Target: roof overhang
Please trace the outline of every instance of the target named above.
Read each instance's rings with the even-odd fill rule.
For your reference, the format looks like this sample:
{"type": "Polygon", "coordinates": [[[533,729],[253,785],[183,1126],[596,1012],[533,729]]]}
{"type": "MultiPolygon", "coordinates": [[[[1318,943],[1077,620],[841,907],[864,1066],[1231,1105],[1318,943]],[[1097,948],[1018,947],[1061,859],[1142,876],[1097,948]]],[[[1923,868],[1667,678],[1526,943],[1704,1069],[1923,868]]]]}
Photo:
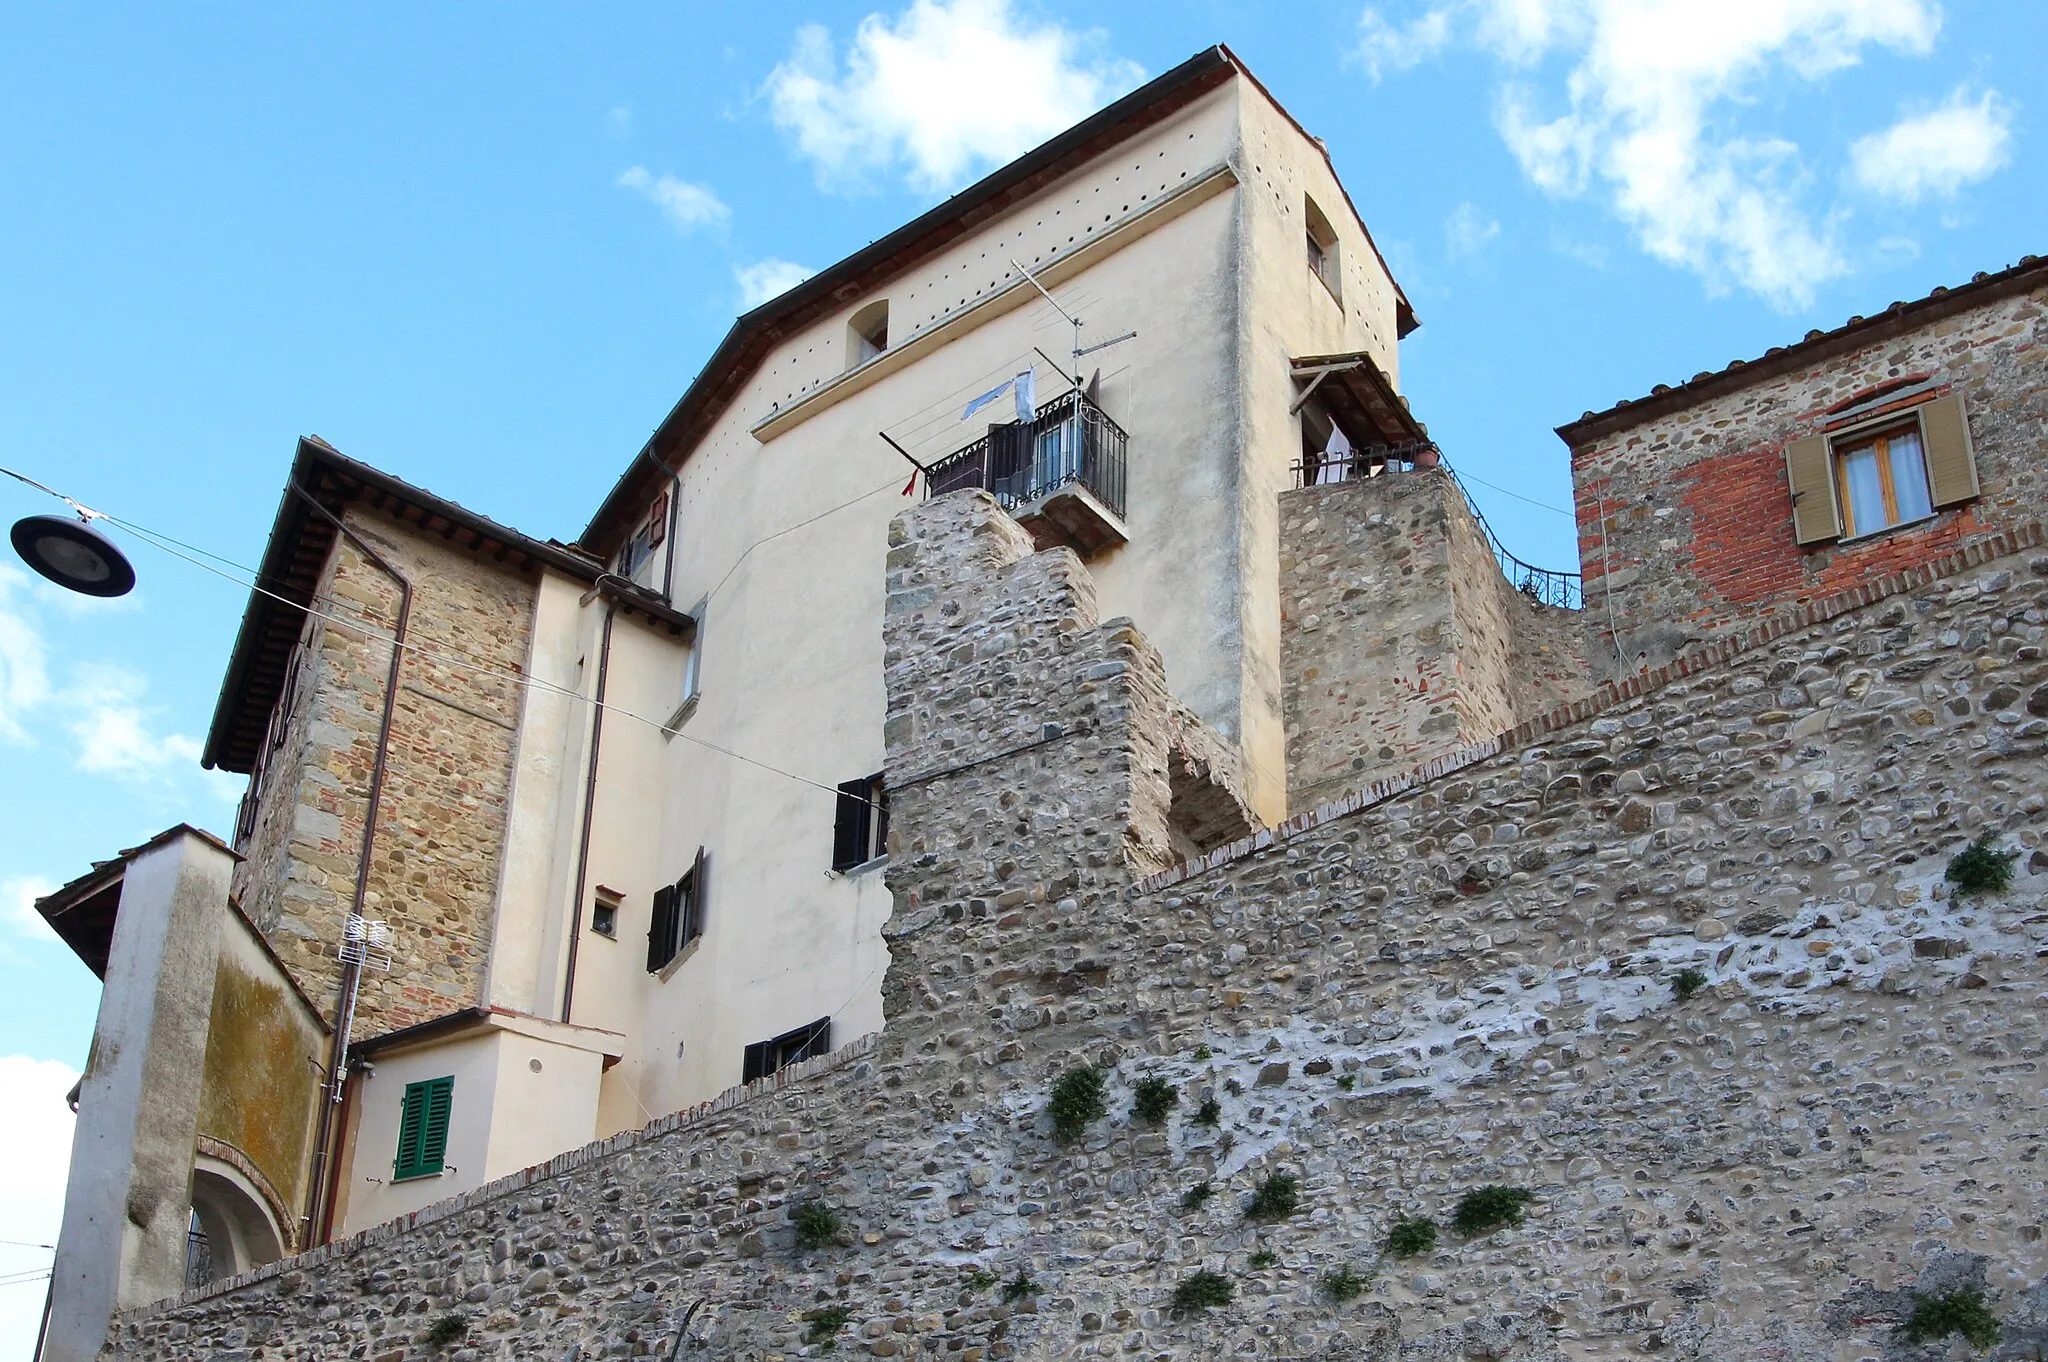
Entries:
{"type": "Polygon", "coordinates": [[[1355,438],[1363,438],[1369,433],[1385,446],[1401,448],[1431,444],[1426,427],[1412,416],[1405,398],[1401,397],[1368,351],[1301,357],[1291,360],[1293,376],[1298,386],[1297,408],[1312,397],[1320,401],[1355,438]]]}
{"type": "Polygon", "coordinates": [[[357,1042],[350,1052],[359,1059],[486,1034],[504,1032],[601,1056],[606,1070],[623,1058],[625,1037],[620,1033],[555,1020],[498,1006],[472,1006],[357,1042]]]}
{"type": "Polygon", "coordinates": [[[109,860],[95,863],[90,871],[35,901],[35,910],[67,946],[101,981],[105,979],[127,867],[138,857],[184,835],[198,837],[239,860],[239,856],[219,838],[181,822],[138,845],[124,850],[109,860]]]}
{"type": "MultiPolygon", "coordinates": [[[[617,481],[578,540],[606,558],[622,543],[634,514],[735,400],[774,347],[795,333],[863,297],[1089,161],[1242,74],[1279,108],[1231,50],[1219,44],[1180,64],[877,241],[737,319],[703,369],[617,481]]],[[[1395,281],[1397,335],[1404,336],[1417,325],[1412,307],[1395,281]]]]}
{"type": "Polygon", "coordinates": [[[300,440],[233,650],[201,758],[202,766],[244,773],[252,769],[337,534],[334,524],[313,505],[338,518],[349,505],[364,505],[515,572],[558,571],[597,590],[622,607],[682,635],[694,631],[694,623],[659,597],[606,572],[603,564],[574,547],[536,539],[346,456],[316,436],[300,440]]]}
{"type": "Polygon", "coordinates": [[[1845,325],[1829,331],[1812,330],[1799,343],[1771,348],[1756,360],[1735,360],[1720,370],[1706,371],[1679,385],[1658,385],[1644,398],[1625,400],[1601,412],[1588,411],[1580,419],[1556,427],[1556,432],[1575,452],[1596,441],[1732,391],[1900,336],[1946,317],[2048,284],[2048,258],[2030,255],[2004,271],[1977,274],[1969,283],[1952,288],[1937,288],[1918,300],[1895,302],[1876,316],[1851,318],[1845,325]]]}

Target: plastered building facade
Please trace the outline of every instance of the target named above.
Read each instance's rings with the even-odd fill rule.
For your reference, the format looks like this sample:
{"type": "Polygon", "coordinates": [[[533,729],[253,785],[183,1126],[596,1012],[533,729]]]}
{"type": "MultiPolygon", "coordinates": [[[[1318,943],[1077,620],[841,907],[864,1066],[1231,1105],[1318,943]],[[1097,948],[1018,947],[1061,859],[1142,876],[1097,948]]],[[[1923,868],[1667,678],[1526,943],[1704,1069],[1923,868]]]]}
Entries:
{"type": "Polygon", "coordinates": [[[1884,1190],[1819,1213],[1794,1184],[1855,1177],[1957,1124],[1859,1085],[1931,1083],[1946,1040],[1889,1069],[1885,1036],[1964,1028],[1987,1148],[2016,1138],[2030,1108],[2001,1065],[2037,1043],[1974,990],[2026,990],[2040,885],[2041,535],[2026,498],[2040,467],[2039,262],[1894,312],[1568,427],[1589,576],[1555,600],[1498,546],[1398,393],[1397,339],[1415,323],[1319,148],[1225,50],[1208,52],[739,323],[573,545],[532,539],[309,440],[301,442],[207,748],[208,763],[251,772],[230,898],[307,999],[324,1060],[275,1251],[338,1241],[282,1264],[238,1249],[174,1308],[137,1311],[134,1290],[93,1303],[115,1356],[418,1354],[457,1320],[477,1358],[699,1348],[763,1360],[826,1347],[835,1310],[870,1354],[1375,1356],[1862,1356],[1910,1288],[1955,1279],[2017,1302],[2040,1276],[2031,1182],[1952,1194],[1967,1230],[1899,1217],[1884,1190]],[[1530,1189],[1552,1226],[1396,1264],[1380,1244],[1394,1214],[1437,1214],[1482,1182],[1530,1189]],[[1184,1105],[1157,1129],[1115,1113],[1077,1147],[1045,1138],[1049,1085],[1084,1060],[1107,1072],[1116,1106],[1144,1078],[1169,1082],[1184,1105]],[[2019,888],[1988,906],[1944,893],[1940,861],[1978,831],[2017,840],[2019,888]],[[1738,1198],[1779,1234],[1874,1235],[1816,1258],[1805,1317],[1770,1309],[1795,1280],[1734,1223],[1738,1198]],[[1727,566],[1717,489],[1726,475],[1757,542],[1790,541],[1762,579],[1727,566]],[[1276,1173],[1322,1197],[1296,1221],[1246,1223],[1240,1197],[1276,1173]],[[1238,1283],[1236,1314],[1174,1310],[1173,1288],[1199,1269],[1238,1283]],[[808,1201],[834,1209],[836,1250],[797,1250],[790,1215],[808,1201]],[[1333,1311],[1319,1283],[1341,1268],[1366,1274],[1365,1304],[1333,1311]],[[1028,372],[1037,405],[1011,422],[1014,387],[971,422],[962,409],[1028,372]],[[1830,1000],[1889,1000],[1848,1032],[1830,1000]],[[1694,969],[1711,991],[1686,1012],[1671,981],[1694,969]],[[988,1296],[982,1277],[1015,1272],[1040,1291],[988,1296]],[[1840,504],[1817,519],[1815,469],[1840,504]]]}

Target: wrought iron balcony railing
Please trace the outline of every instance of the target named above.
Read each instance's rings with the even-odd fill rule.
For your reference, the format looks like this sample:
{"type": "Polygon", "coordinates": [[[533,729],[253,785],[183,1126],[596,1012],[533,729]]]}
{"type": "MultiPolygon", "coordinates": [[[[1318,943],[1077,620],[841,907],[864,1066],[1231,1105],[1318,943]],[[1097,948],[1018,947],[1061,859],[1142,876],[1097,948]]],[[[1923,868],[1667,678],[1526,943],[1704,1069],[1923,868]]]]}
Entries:
{"type": "Polygon", "coordinates": [[[1064,487],[1079,484],[1120,520],[1125,512],[1126,432],[1076,389],[1044,404],[1033,421],[991,426],[983,438],[929,466],[927,496],[970,488],[982,488],[992,492],[1005,507],[1013,510],[1045,498],[1064,487]]]}

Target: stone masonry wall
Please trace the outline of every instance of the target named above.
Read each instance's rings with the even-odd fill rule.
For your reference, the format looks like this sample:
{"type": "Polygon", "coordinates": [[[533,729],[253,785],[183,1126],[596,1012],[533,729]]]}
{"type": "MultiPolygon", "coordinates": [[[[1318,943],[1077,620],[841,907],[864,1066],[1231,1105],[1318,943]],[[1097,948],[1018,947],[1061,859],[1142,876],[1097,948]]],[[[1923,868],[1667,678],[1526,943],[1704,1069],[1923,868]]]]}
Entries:
{"type": "Polygon", "coordinates": [[[1083,571],[1064,553],[1024,557],[987,498],[966,492],[906,513],[892,543],[889,623],[891,879],[898,896],[882,1037],[352,1239],[115,1323],[108,1355],[135,1359],[482,1359],[862,1356],[915,1358],[1468,1358],[1933,1359],[1894,1337],[1913,1291],[1980,1283],[2017,1359],[2048,1343],[2043,997],[2048,935],[2048,561],[2037,529],[1831,600],[1183,865],[1145,872],[1164,833],[1162,758],[1171,714],[1153,653],[1124,622],[1094,623],[1083,571]],[[1460,1194],[1488,1183],[1532,1192],[1524,1224],[1396,1260],[1380,1250],[1395,1215],[1446,1217],[1460,1194]],[[1054,1142],[1044,1110],[1055,1076],[1085,1061],[1110,1073],[1110,1111],[1072,1145],[1054,1142]],[[1982,831],[2020,852],[2006,893],[1959,898],[1942,879],[1949,855],[1982,831]],[[1264,1223],[1245,1216],[1251,1192],[1274,1172],[1299,1177],[1299,1206],[1264,1223]],[[1130,1115],[1134,1083],[1165,1078],[1180,1100],[1158,1128],[1130,1115]],[[1176,1313],[1171,1294],[1201,1269],[1229,1283],[1228,1304],[1176,1313]],[[791,1213],[811,1201],[838,1217],[825,1248],[799,1249],[791,1213]],[[436,1354],[428,1329],[452,1315],[464,1336],[436,1354]],[[1325,1285],[1342,1268],[1364,1289],[1340,1300],[1325,1285]],[[1685,968],[1705,976],[1690,999],[1672,987],[1685,968]]]}
{"type": "Polygon", "coordinates": [[[1305,810],[1495,733],[1584,693],[1588,686],[1575,613],[1547,608],[1515,592],[1500,572],[1485,535],[1447,471],[1418,471],[1283,492],[1281,568],[1290,809],[1305,810]]]}
{"type": "MultiPolygon", "coordinates": [[[[514,676],[524,668],[535,588],[529,580],[372,511],[351,506],[344,520],[414,584],[408,652],[402,669],[365,913],[394,926],[393,969],[364,972],[355,1034],[376,1034],[445,1014],[480,999],[519,711],[516,682],[444,660],[450,654],[514,676]]],[[[332,1016],[339,985],[337,950],[356,879],[370,779],[389,668],[389,643],[315,620],[303,645],[297,715],[263,773],[257,822],[236,886],[239,898],[302,987],[332,1016]]],[[[397,618],[398,587],[350,542],[337,542],[321,592],[336,614],[366,619],[386,636],[397,618]]]]}
{"type": "Polygon", "coordinates": [[[1603,678],[1657,665],[1758,620],[1940,556],[1966,543],[2035,519],[2048,496],[2048,293],[2039,288],[1961,313],[1849,355],[1823,352],[1800,368],[1608,434],[1574,449],[1572,458],[1587,606],[1587,657],[1603,678]],[[1829,407],[1890,379],[1923,373],[1962,398],[1974,446],[1982,496],[1919,525],[1849,543],[1802,548],[1795,542],[1784,452],[1789,441],[1819,429],[1829,407]]]}

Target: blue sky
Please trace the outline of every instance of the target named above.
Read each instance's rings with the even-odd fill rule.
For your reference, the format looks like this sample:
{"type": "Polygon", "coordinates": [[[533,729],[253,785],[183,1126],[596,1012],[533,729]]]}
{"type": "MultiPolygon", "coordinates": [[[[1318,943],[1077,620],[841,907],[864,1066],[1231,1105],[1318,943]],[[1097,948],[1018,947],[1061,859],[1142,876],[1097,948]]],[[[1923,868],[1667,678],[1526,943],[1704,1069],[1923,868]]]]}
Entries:
{"type": "MultiPolygon", "coordinates": [[[[0,59],[0,460],[107,511],[246,565],[258,558],[296,436],[303,432],[535,534],[570,538],[745,304],[857,248],[1145,77],[1224,41],[1320,136],[1424,322],[1404,346],[1404,388],[1511,547],[1539,565],[1575,567],[1565,457],[1550,428],[1581,413],[2048,248],[2048,183],[2038,130],[2048,6],[1899,0],[1453,0],[1440,4],[1092,4],[1085,17],[1028,0],[865,5],[518,7],[46,6],[10,12],[0,59]]],[[[0,1099],[84,1059],[96,983],[32,918],[27,898],[179,819],[227,832],[237,788],[195,765],[245,591],[129,539],[143,584],[123,603],[81,606],[0,558],[0,988],[0,1099]]],[[[47,1236],[48,1196],[0,1187],[0,1239],[47,1236]]],[[[5,519],[59,508],[10,482],[0,498],[5,519]]],[[[0,1284],[0,1350],[16,1295],[0,1284]]]]}

